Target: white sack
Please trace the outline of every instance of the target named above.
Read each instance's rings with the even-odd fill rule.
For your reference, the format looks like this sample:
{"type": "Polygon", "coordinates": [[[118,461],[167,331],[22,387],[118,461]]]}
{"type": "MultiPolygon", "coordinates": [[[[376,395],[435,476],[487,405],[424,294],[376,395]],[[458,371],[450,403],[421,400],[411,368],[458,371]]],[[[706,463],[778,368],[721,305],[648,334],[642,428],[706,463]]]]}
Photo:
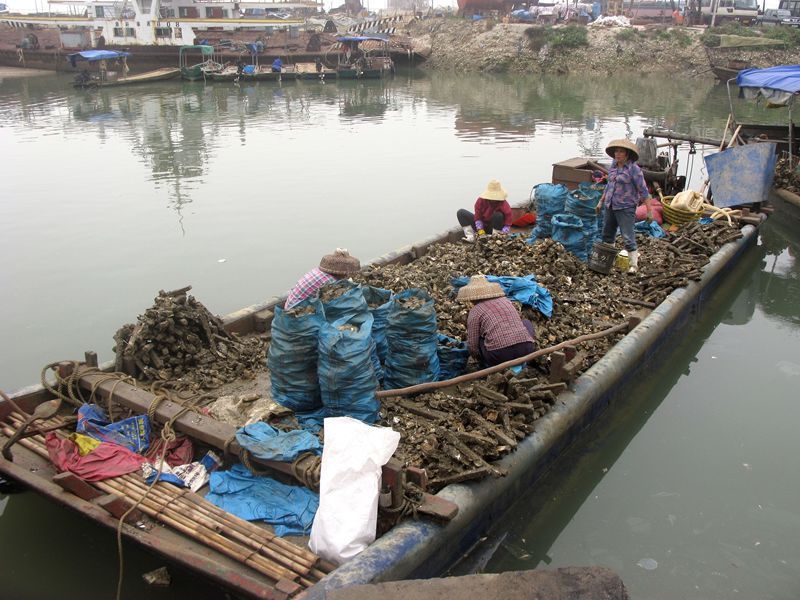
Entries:
{"type": "Polygon", "coordinates": [[[316,554],[339,565],[357,555],[375,540],[376,534],[379,489],[381,478],[381,468],[391,457],[399,444],[400,434],[389,428],[374,427],[349,417],[338,417],[324,419],[324,444],[321,467],[320,492],[320,503],[312,526],[309,547],[316,554]]]}

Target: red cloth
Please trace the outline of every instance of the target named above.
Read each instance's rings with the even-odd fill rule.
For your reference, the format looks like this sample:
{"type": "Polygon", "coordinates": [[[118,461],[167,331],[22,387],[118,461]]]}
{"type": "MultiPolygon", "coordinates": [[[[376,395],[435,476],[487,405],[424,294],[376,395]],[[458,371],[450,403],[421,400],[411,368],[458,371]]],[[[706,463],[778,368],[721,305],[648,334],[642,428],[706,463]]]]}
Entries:
{"type": "Polygon", "coordinates": [[[479,352],[479,343],[482,338],[487,350],[497,350],[511,346],[518,343],[533,341],[532,337],[521,321],[520,316],[513,304],[505,296],[477,302],[468,315],[468,347],[471,355],[477,356],[479,352]]]}
{"type": "Polygon", "coordinates": [[[81,456],[77,445],[69,439],[61,439],[53,432],[49,432],[46,437],[46,446],[51,460],[60,472],[68,471],[87,481],[97,481],[126,474],[138,470],[146,459],[122,446],[110,443],[102,443],[94,450],[85,456],[81,456]]]}
{"type": "Polygon", "coordinates": [[[513,222],[512,225],[516,227],[527,227],[533,225],[536,221],[536,213],[525,213],[513,222]]]}
{"type": "MultiPolygon", "coordinates": [[[[659,200],[651,197],[651,204],[653,211],[653,220],[657,222],[659,225],[663,225],[662,205],[659,200]]],[[[645,221],[647,214],[647,207],[643,204],[636,208],[635,215],[635,221],[645,221]]]]}
{"type": "Polygon", "coordinates": [[[491,201],[479,197],[476,201],[474,209],[474,218],[477,222],[479,220],[487,224],[491,222],[492,217],[495,212],[500,211],[504,216],[504,226],[511,226],[512,222],[512,214],[510,206],[507,201],[491,201]]]}
{"type": "MultiPolygon", "coordinates": [[[[194,451],[192,442],[190,438],[182,436],[169,443],[165,457],[165,461],[169,466],[173,467],[189,463],[193,461],[194,451]]],[[[144,455],[150,462],[155,463],[161,456],[163,445],[163,439],[159,436],[151,444],[147,451],[144,455]]]]}

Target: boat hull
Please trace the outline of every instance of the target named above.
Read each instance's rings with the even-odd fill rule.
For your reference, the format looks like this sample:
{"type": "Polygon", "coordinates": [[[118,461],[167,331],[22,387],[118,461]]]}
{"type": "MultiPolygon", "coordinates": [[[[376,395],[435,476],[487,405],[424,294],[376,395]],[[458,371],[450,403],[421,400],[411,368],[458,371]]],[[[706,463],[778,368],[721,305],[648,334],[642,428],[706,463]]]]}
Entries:
{"type": "MultiPolygon", "coordinates": [[[[437,495],[459,506],[458,514],[447,526],[424,520],[408,520],[393,529],[352,560],[337,569],[305,592],[307,598],[323,598],[327,590],[364,583],[438,575],[479,540],[491,524],[517,500],[522,492],[538,481],[568,445],[644,373],[679,339],[679,333],[692,323],[705,301],[724,281],[725,277],[757,240],[757,227],[746,226],[741,240],[727,244],[711,258],[700,281],[675,291],[600,360],[576,380],[571,390],[560,394],[556,407],[538,421],[535,433],[521,441],[516,451],[499,461],[499,466],[509,471],[506,477],[467,484],[450,485],[437,495]]],[[[259,579],[243,565],[218,562],[213,555],[197,557],[195,546],[191,547],[177,537],[151,537],[150,532],[138,532],[125,528],[125,533],[129,538],[248,597],[268,597],[276,590],[257,586],[259,579]]],[[[20,448],[14,453],[22,458],[19,463],[0,460],[0,472],[63,504],[109,527],[116,526],[116,520],[92,503],[66,493],[52,482],[53,467],[20,448]]],[[[223,320],[227,331],[242,334],[257,332],[267,326],[266,316],[286,297],[276,297],[265,302],[228,315],[223,320]]],[[[380,257],[372,265],[407,264],[426,254],[432,245],[456,241],[463,235],[459,227],[380,257]]],[[[14,394],[26,410],[49,397],[41,387],[14,394]]],[[[154,528],[154,534],[167,536],[168,528],[154,528]]]]}
{"type": "Polygon", "coordinates": [[[546,473],[567,446],[636,381],[648,372],[669,349],[680,340],[680,332],[693,323],[703,304],[724,281],[726,276],[758,239],[758,227],[746,226],[741,240],[728,244],[712,257],[700,281],[675,291],[632,331],[575,382],[571,390],[560,394],[557,406],[537,424],[536,432],[521,442],[516,451],[497,463],[508,471],[508,476],[474,483],[452,485],[439,492],[439,496],[459,505],[458,515],[445,526],[419,520],[404,522],[376,541],[359,555],[330,574],[306,592],[306,599],[322,600],[328,590],[374,582],[434,577],[448,570],[457,559],[467,553],[486,533],[492,524],[546,473]]]}

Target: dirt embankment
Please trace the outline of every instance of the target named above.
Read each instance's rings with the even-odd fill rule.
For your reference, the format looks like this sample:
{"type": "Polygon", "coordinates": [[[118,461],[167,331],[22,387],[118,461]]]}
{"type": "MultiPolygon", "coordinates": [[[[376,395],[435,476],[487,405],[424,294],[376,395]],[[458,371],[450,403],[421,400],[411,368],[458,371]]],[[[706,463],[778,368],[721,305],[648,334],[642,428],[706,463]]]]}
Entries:
{"type": "Polygon", "coordinates": [[[411,25],[409,32],[417,49],[431,53],[423,68],[467,72],[559,73],[611,73],[619,69],[630,72],[711,76],[710,61],[725,62],[730,59],[744,60],[753,66],[764,67],[779,64],[797,64],[800,60],[800,51],[769,48],[753,50],[706,49],[700,39],[704,29],[658,25],[631,28],[611,27],[586,27],[587,46],[569,47],[552,42],[553,32],[564,26],[547,27],[524,24],[505,24],[490,20],[470,21],[462,19],[444,18],[418,21],[411,25]]]}

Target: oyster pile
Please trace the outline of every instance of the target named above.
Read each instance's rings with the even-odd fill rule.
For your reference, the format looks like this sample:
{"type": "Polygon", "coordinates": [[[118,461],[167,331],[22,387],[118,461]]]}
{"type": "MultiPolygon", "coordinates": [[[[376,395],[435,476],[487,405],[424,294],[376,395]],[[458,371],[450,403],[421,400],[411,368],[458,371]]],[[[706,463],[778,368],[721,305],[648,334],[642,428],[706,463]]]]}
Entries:
{"type": "Polygon", "coordinates": [[[144,381],[177,381],[179,387],[196,391],[212,389],[238,379],[252,379],[256,371],[265,369],[265,342],[257,337],[239,338],[225,330],[220,319],[208,311],[204,305],[186,293],[169,293],[161,291],[154,301],[154,305],[139,316],[137,324],[125,324],[115,334],[116,371],[134,371],[137,378],[144,381]]]}
{"type": "Polygon", "coordinates": [[[556,392],[564,385],[541,383],[527,370],[517,377],[509,372],[495,374],[483,381],[461,385],[450,390],[421,395],[411,399],[396,398],[383,400],[381,424],[400,432],[402,437],[395,456],[407,465],[425,469],[429,479],[429,491],[434,493],[449,484],[505,474],[504,470],[491,463],[514,450],[520,441],[533,431],[535,422],[545,414],[556,401],[556,392]]]}
{"type": "Polygon", "coordinates": [[[777,188],[783,188],[795,193],[800,193],[800,179],[788,158],[780,158],[777,162],[775,169],[774,186],[777,188]]]}

